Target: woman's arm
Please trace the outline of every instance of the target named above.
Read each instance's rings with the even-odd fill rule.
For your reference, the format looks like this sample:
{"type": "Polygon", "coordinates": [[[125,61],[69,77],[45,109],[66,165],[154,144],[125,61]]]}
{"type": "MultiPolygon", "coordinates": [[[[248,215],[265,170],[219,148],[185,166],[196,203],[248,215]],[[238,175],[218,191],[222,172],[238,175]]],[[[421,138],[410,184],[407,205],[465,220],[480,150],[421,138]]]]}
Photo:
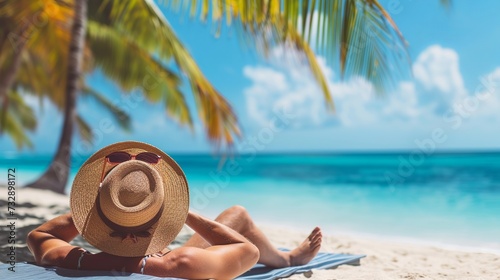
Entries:
{"type": "MultiPolygon", "coordinates": [[[[195,230],[213,246],[204,249],[189,247],[182,247],[174,250],[161,258],[149,258],[144,273],[159,276],[169,276],[193,279],[232,279],[252,267],[258,261],[259,255],[258,248],[240,234],[226,226],[189,212],[186,224],[195,230]]],[[[41,265],[49,265],[75,269],[83,249],[79,247],[68,244],[78,233],[74,225],[70,214],[66,214],[48,221],[28,234],[28,247],[35,257],[37,263],[41,265]]],[[[135,272],[139,272],[141,265],[142,257],[121,257],[110,255],[105,252],[86,256],[82,259],[82,269],[93,270],[109,270],[135,272]]]]}
{"type": "MultiPolygon", "coordinates": [[[[38,265],[55,266],[73,269],[77,268],[78,262],[84,250],[79,247],[71,245],[68,243],[79,234],[74,224],[70,213],[60,216],[48,221],[32,231],[28,234],[27,243],[30,250],[34,256],[38,265]]],[[[139,272],[141,257],[119,257],[102,252],[96,254],[86,255],[81,260],[81,268],[87,270],[115,270],[119,272],[125,271],[130,272],[139,272]]]]}
{"type": "Polygon", "coordinates": [[[259,251],[257,247],[240,234],[232,229],[224,225],[190,212],[185,223],[202,236],[207,241],[213,246],[203,249],[192,247],[184,247],[174,250],[163,259],[164,263],[158,263],[157,268],[162,267],[168,267],[166,274],[156,273],[154,266],[149,272],[154,275],[161,276],[169,276],[193,279],[232,279],[251,268],[259,260],[259,251]]]}
{"type": "Polygon", "coordinates": [[[80,248],[67,243],[77,236],[78,232],[73,223],[70,212],[68,213],[57,217],[41,225],[29,233],[27,239],[27,246],[34,256],[37,263],[41,265],[51,265],[67,267],[66,261],[76,258],[78,260],[80,248]]]}

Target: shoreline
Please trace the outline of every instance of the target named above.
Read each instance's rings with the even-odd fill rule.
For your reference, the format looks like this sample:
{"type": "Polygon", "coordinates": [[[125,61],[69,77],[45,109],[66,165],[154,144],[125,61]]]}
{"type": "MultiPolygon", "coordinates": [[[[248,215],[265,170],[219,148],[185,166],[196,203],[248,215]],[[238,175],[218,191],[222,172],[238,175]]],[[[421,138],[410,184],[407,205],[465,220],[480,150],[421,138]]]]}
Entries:
{"type": "MultiPolygon", "coordinates": [[[[496,255],[500,256],[500,249],[491,249],[486,247],[465,245],[461,244],[440,242],[426,239],[421,239],[412,237],[398,236],[385,236],[381,234],[362,233],[353,231],[345,231],[341,230],[331,231],[324,231],[330,236],[334,236],[339,239],[346,238],[352,238],[375,242],[382,242],[395,243],[401,245],[433,247],[445,250],[468,253],[482,253],[496,255]]],[[[280,224],[279,228],[285,230],[298,234],[303,233],[308,229],[284,224],[280,224]]],[[[278,227],[269,222],[258,222],[260,227],[272,229],[278,227]]]]}
{"type": "MultiPolygon", "coordinates": [[[[348,233],[340,231],[333,232],[325,231],[321,252],[360,254],[366,255],[359,266],[342,265],[335,269],[323,270],[313,270],[311,274],[300,274],[291,276],[287,279],[495,279],[500,280],[500,254],[496,252],[484,252],[467,248],[418,241],[401,238],[384,237],[365,234],[348,233]]],[[[26,246],[26,237],[29,231],[45,221],[69,210],[69,196],[57,194],[46,190],[25,189],[19,188],[16,192],[17,201],[16,212],[19,218],[16,222],[16,252],[17,262],[34,260],[26,246]]],[[[262,222],[257,219],[256,223],[270,239],[276,247],[293,248],[300,244],[306,237],[312,228],[302,228],[281,224],[262,222]]],[[[193,232],[185,227],[171,247],[178,247],[190,237],[193,232]]],[[[5,263],[8,250],[7,244],[0,244],[0,261],[5,263]]],[[[72,243],[78,246],[82,246],[95,252],[83,239],[77,238],[72,243]]],[[[1,195],[0,202],[2,208],[6,208],[5,195],[1,195]]],[[[7,217],[6,210],[0,212],[0,217],[5,222],[7,217]]],[[[0,232],[3,238],[8,233],[3,226],[0,232]]],[[[6,188],[0,186],[0,192],[5,194],[6,188]]]]}

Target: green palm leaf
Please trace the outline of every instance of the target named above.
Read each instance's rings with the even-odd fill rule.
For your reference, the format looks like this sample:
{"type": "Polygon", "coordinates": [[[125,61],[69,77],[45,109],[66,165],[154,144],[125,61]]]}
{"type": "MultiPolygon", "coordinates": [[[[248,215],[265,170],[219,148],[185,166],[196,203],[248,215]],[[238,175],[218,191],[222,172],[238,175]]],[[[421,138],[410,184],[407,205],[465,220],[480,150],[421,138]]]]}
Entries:
{"type": "MultiPolygon", "coordinates": [[[[90,97],[95,101],[103,108],[111,114],[111,115],[120,126],[123,130],[130,131],[131,127],[131,119],[128,113],[121,108],[114,104],[107,98],[102,94],[91,88],[86,85],[82,90],[82,97],[90,97]]],[[[82,121],[78,121],[84,123],[82,117],[82,121]]]]}
{"type": "Polygon", "coordinates": [[[27,105],[19,93],[15,91],[10,91],[7,97],[8,97],[7,102],[3,103],[0,115],[0,129],[1,133],[4,133],[12,139],[18,148],[26,147],[32,147],[32,143],[27,135],[27,131],[34,131],[37,124],[37,119],[31,107],[27,105]]]}
{"type": "MultiPolygon", "coordinates": [[[[220,25],[224,18],[228,25],[235,22],[245,34],[250,35],[251,40],[247,39],[246,43],[255,44],[265,56],[270,47],[277,45],[291,46],[304,55],[313,74],[323,91],[326,102],[333,107],[333,102],[324,76],[320,70],[313,51],[310,46],[314,45],[316,53],[325,56],[331,65],[339,65],[341,76],[362,76],[373,82],[378,92],[383,92],[395,84],[399,77],[403,76],[410,71],[408,54],[406,48],[406,43],[394,22],[377,0],[317,0],[311,1],[303,0],[291,1],[269,0],[244,1],[234,0],[208,1],[192,0],[182,7],[183,11],[189,11],[192,16],[199,14],[201,20],[206,20],[210,12],[213,22],[220,25]],[[210,8],[205,7],[210,3],[210,8]]],[[[171,0],[173,9],[182,8],[179,0],[171,0]]]]}
{"type": "Polygon", "coordinates": [[[92,53],[93,63],[102,70],[106,75],[117,83],[124,91],[139,90],[144,93],[147,99],[152,102],[159,102],[163,100],[167,113],[181,124],[193,125],[183,93],[179,90],[180,82],[179,77],[150,54],[138,45],[134,39],[124,34],[120,34],[114,29],[110,27],[90,20],[88,23],[87,41],[92,53]]]}
{"type": "Polygon", "coordinates": [[[176,65],[187,77],[191,86],[200,119],[204,125],[209,139],[217,144],[223,143],[230,145],[234,142],[234,137],[240,134],[235,115],[230,105],[206,78],[194,60],[172,30],[167,20],[153,1],[143,0],[120,1],[116,0],[105,0],[99,8],[102,13],[108,12],[109,20],[118,30],[133,37],[138,46],[155,54],[163,61],[167,61],[172,58],[176,65]]]}
{"type": "Polygon", "coordinates": [[[90,126],[79,113],[76,117],[76,127],[78,134],[82,140],[87,142],[92,144],[93,138],[92,130],[90,126]]]}

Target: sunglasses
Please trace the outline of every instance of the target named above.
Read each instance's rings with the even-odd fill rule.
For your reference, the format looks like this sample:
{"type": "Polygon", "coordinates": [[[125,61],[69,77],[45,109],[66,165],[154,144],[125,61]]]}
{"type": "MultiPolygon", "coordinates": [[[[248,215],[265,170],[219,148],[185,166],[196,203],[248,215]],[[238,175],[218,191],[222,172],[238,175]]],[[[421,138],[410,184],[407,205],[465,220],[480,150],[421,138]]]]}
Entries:
{"type": "Polygon", "coordinates": [[[108,163],[121,163],[134,159],[142,161],[147,163],[154,164],[158,163],[161,158],[161,156],[151,152],[143,152],[136,155],[131,155],[126,152],[121,151],[117,152],[114,152],[110,154],[105,157],[108,163]]]}
{"type": "Polygon", "coordinates": [[[119,152],[114,152],[106,156],[105,159],[101,176],[100,183],[101,185],[104,175],[104,173],[107,162],[108,163],[115,165],[131,160],[135,159],[136,160],[142,161],[151,164],[157,164],[161,158],[161,156],[151,152],[142,152],[136,155],[132,155],[126,152],[122,151],[117,151],[119,152]]]}

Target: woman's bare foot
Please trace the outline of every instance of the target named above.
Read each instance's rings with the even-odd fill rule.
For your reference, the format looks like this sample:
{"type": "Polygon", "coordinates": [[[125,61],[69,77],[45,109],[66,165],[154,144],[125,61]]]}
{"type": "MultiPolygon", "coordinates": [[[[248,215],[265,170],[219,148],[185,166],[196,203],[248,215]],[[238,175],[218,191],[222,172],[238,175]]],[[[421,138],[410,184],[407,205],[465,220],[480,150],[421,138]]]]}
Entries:
{"type": "Polygon", "coordinates": [[[322,233],[320,228],[316,227],[306,239],[296,248],[288,253],[289,261],[290,266],[296,266],[306,264],[315,257],[319,250],[321,246],[322,238],[322,233]]]}

